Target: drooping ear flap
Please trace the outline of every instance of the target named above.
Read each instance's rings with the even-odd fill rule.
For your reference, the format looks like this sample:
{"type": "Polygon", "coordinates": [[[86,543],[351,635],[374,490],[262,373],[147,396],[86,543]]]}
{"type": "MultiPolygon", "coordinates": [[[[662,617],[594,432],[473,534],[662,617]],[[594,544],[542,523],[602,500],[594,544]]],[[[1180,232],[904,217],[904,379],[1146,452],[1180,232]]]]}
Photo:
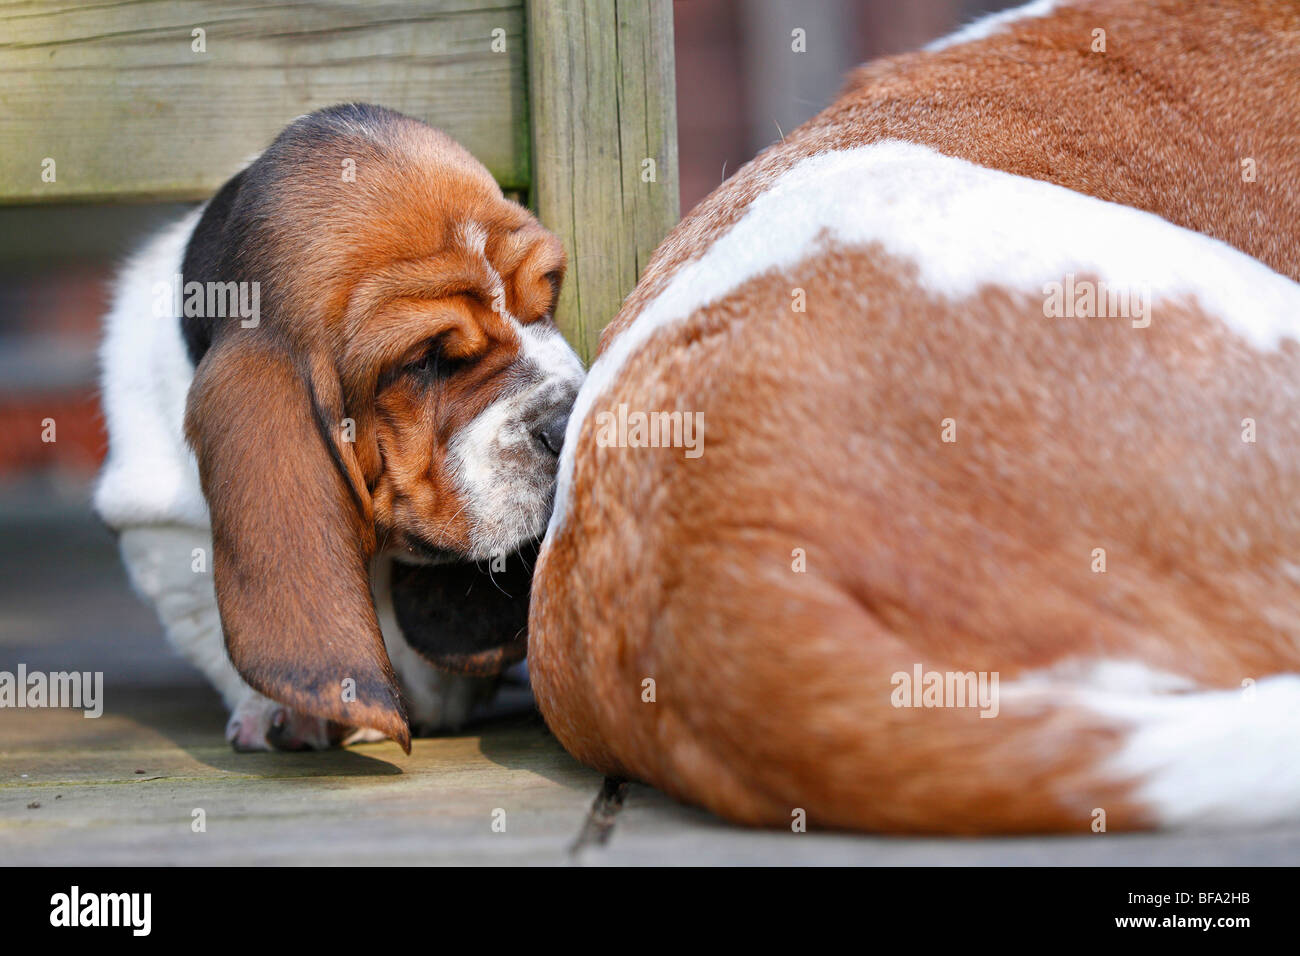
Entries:
{"type": "Polygon", "coordinates": [[[524,657],[527,645],[527,623],[532,563],[517,552],[504,559],[504,567],[498,562],[411,565],[395,560],[392,577],[392,597],[396,618],[407,642],[426,659],[443,670],[480,676],[496,675],[524,657]]]}
{"type": "Polygon", "coordinates": [[[224,336],[209,349],[197,369],[187,403],[186,434],[196,453],[212,524],[214,581],[227,649],[235,668],[253,688],[295,710],[350,726],[377,729],[409,750],[410,733],[393,670],[385,650],[370,591],[369,562],[375,546],[369,498],[350,458],[336,440],[342,415],[341,391],[325,362],[314,368],[264,330],[241,330],[224,336]]]}

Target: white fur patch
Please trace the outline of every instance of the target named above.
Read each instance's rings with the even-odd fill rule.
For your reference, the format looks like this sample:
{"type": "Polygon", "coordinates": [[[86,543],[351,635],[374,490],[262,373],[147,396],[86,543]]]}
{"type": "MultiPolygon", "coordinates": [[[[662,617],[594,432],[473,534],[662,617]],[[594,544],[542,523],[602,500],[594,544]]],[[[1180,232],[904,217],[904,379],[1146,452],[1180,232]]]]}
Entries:
{"type": "Polygon", "coordinates": [[[93,498],[97,513],[113,528],[145,524],[178,524],[204,528],[208,526],[207,506],[202,496],[195,459],[184,438],[183,427],[186,399],[193,374],[177,318],[171,312],[170,295],[164,299],[168,310],[163,318],[155,315],[155,288],[160,282],[170,287],[182,269],[184,250],[202,212],[200,207],[158,234],[127,262],[117,281],[101,347],[102,402],[110,441],[108,455],[93,498]]]}
{"type": "MultiPolygon", "coordinates": [[[[468,221],[460,224],[457,231],[459,243],[464,250],[472,255],[483,256],[488,235],[486,227],[476,222],[468,221]]],[[[494,275],[496,270],[491,270],[494,275]]]]}
{"type": "Polygon", "coordinates": [[[251,695],[258,696],[236,672],[227,655],[212,579],[212,543],[210,533],[204,528],[157,524],[124,527],[119,537],[119,548],[133,587],[152,604],[172,646],[207,677],[222,695],[228,707],[232,709],[251,695]]]}
{"type": "Polygon", "coordinates": [[[1007,25],[1021,20],[1045,17],[1062,5],[1061,0],[1033,0],[1021,6],[985,15],[951,34],[931,42],[924,49],[928,51],[936,51],[960,44],[983,39],[1000,31],[1007,25]]]}
{"type": "Polygon", "coordinates": [[[564,337],[553,325],[537,323],[519,326],[521,345],[521,357],[528,366],[537,370],[546,378],[562,379],[576,388],[581,382],[585,373],[580,359],[564,337]]]}
{"type": "Polygon", "coordinates": [[[467,501],[465,508],[476,544],[474,557],[480,559],[509,550],[543,532],[552,502],[553,479],[537,467],[534,428],[549,410],[568,406],[583,379],[583,368],[575,352],[552,325],[522,324],[509,317],[521,342],[518,361],[530,384],[494,402],[458,433],[449,448],[458,486],[467,501]]]}
{"type": "Polygon", "coordinates": [[[1185,676],[1157,670],[1140,661],[1130,660],[1072,658],[1058,662],[1052,667],[1020,674],[1012,685],[1017,691],[1067,687],[1074,690],[1091,689],[1108,692],[1140,695],[1161,694],[1190,691],[1196,689],[1196,685],[1185,676]]]}
{"type": "Polygon", "coordinates": [[[1137,797],[1153,811],[1160,825],[1220,827],[1266,824],[1300,819],[1300,674],[1264,677],[1248,688],[1168,694],[1088,693],[1082,698],[1097,713],[1122,720],[1133,727],[1123,747],[1104,769],[1112,778],[1138,781],[1137,797]]]}
{"type": "Polygon", "coordinates": [[[561,460],[552,531],[565,520],[577,435],[599,397],[616,382],[623,364],[660,330],[681,321],[763,273],[788,267],[841,245],[881,244],[890,254],[915,262],[922,286],[931,293],[962,299],[988,283],[1041,295],[1047,282],[1061,283],[1068,273],[1092,273],[1112,288],[1149,290],[1157,323],[1160,299],[1192,297],[1258,350],[1274,350],[1282,339],[1300,337],[1300,286],[1223,242],[1172,224],[1150,213],[1098,199],[1052,184],[982,167],[910,142],[886,141],[807,157],[775,179],[750,205],[741,219],[694,260],[680,266],[663,289],[595,362],[575,404],[561,460]]]}
{"type": "MultiPolygon", "coordinates": [[[[1060,706],[1079,706],[1118,726],[1126,735],[1122,746],[1095,771],[1108,781],[1133,783],[1135,798],[1153,815],[1155,824],[1166,827],[1200,826],[1211,828],[1269,824],[1300,819],[1300,674],[1271,675],[1241,689],[1213,690],[1202,688],[1184,676],[1152,668],[1138,660],[1075,660],[1023,675],[1001,686],[1000,699],[1002,709],[1041,714],[1060,706]]],[[[1068,736],[1055,745],[1068,747],[1068,736]]]]}

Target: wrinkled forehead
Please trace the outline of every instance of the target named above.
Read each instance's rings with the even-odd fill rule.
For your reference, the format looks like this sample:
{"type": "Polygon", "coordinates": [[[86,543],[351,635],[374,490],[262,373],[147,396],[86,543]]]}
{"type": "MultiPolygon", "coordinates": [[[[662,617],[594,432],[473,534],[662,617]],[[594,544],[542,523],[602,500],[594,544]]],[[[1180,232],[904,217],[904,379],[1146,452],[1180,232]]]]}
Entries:
{"type": "Polygon", "coordinates": [[[572,360],[550,316],[564,264],[563,250],[557,239],[527,216],[524,226],[506,231],[470,217],[455,224],[435,251],[400,258],[376,257],[348,283],[334,340],[344,346],[346,365],[353,369],[380,367],[413,357],[412,352],[426,348],[433,337],[443,336],[442,348],[452,359],[476,358],[489,351],[518,356],[528,369],[549,370],[572,360]]]}
{"type": "Polygon", "coordinates": [[[489,347],[495,347],[511,360],[510,383],[521,386],[559,377],[567,380],[582,374],[581,363],[556,326],[551,314],[564,264],[564,252],[557,239],[529,216],[526,225],[509,231],[493,230],[481,222],[470,220],[457,224],[447,259],[458,263],[443,276],[463,275],[474,290],[470,296],[489,347]]]}
{"type": "Polygon", "coordinates": [[[347,393],[357,399],[371,394],[380,380],[429,351],[432,340],[440,335],[452,358],[488,358],[487,370],[509,368],[510,382],[580,373],[580,364],[554,327],[550,316],[565,266],[563,246],[525,208],[505,198],[487,169],[450,137],[413,119],[383,110],[346,110],[330,116],[310,116],[292,124],[248,170],[248,201],[255,206],[247,255],[257,258],[271,293],[272,319],[319,356],[331,355],[347,393]]]}

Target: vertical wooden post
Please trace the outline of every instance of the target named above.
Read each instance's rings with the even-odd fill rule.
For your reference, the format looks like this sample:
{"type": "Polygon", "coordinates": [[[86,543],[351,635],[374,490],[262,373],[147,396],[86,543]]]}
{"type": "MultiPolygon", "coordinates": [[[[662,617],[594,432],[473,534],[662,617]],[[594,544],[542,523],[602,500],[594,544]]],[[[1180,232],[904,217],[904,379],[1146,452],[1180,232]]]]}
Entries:
{"type": "Polygon", "coordinates": [[[568,271],[556,315],[560,328],[587,362],[594,357],[600,332],[638,279],[656,245],[679,218],[679,198],[672,17],[672,0],[528,0],[528,58],[534,204],[542,223],[561,236],[568,254],[568,271]]]}

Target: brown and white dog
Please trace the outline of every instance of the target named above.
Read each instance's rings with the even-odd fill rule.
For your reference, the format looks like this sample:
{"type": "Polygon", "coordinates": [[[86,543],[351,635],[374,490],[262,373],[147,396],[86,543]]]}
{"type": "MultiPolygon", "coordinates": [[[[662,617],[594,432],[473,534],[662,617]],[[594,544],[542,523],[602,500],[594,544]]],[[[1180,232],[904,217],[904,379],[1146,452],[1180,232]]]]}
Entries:
{"type": "Polygon", "coordinates": [[[119,282],[103,344],[103,397],[111,449],[94,498],[98,513],[120,533],[121,550],[135,586],[154,603],[171,641],[209,677],[233,711],[226,733],[236,749],[324,747],[358,727],[409,744],[408,718],[419,730],[455,727],[493,686],[497,672],[523,656],[531,549],[550,515],[559,445],[583,369],[551,319],[565,264],[563,247],[525,208],[505,199],[487,170],[449,137],[415,120],[378,107],[348,104],[301,117],[200,209],[156,238],[127,266],[119,282]]]}
{"type": "Polygon", "coordinates": [[[536,570],[529,636],[533,686],[549,725],[573,755],[609,774],[639,778],[737,821],[785,827],[794,821],[887,831],[982,832],[1250,824],[1300,818],[1300,89],[1300,6],[1291,1],[1064,0],[992,18],[924,51],[867,65],[832,106],[737,173],[677,226],[606,333],[569,425],[554,516],[536,570]],[[705,426],[690,450],[671,446],[694,414],[705,426]]]}

